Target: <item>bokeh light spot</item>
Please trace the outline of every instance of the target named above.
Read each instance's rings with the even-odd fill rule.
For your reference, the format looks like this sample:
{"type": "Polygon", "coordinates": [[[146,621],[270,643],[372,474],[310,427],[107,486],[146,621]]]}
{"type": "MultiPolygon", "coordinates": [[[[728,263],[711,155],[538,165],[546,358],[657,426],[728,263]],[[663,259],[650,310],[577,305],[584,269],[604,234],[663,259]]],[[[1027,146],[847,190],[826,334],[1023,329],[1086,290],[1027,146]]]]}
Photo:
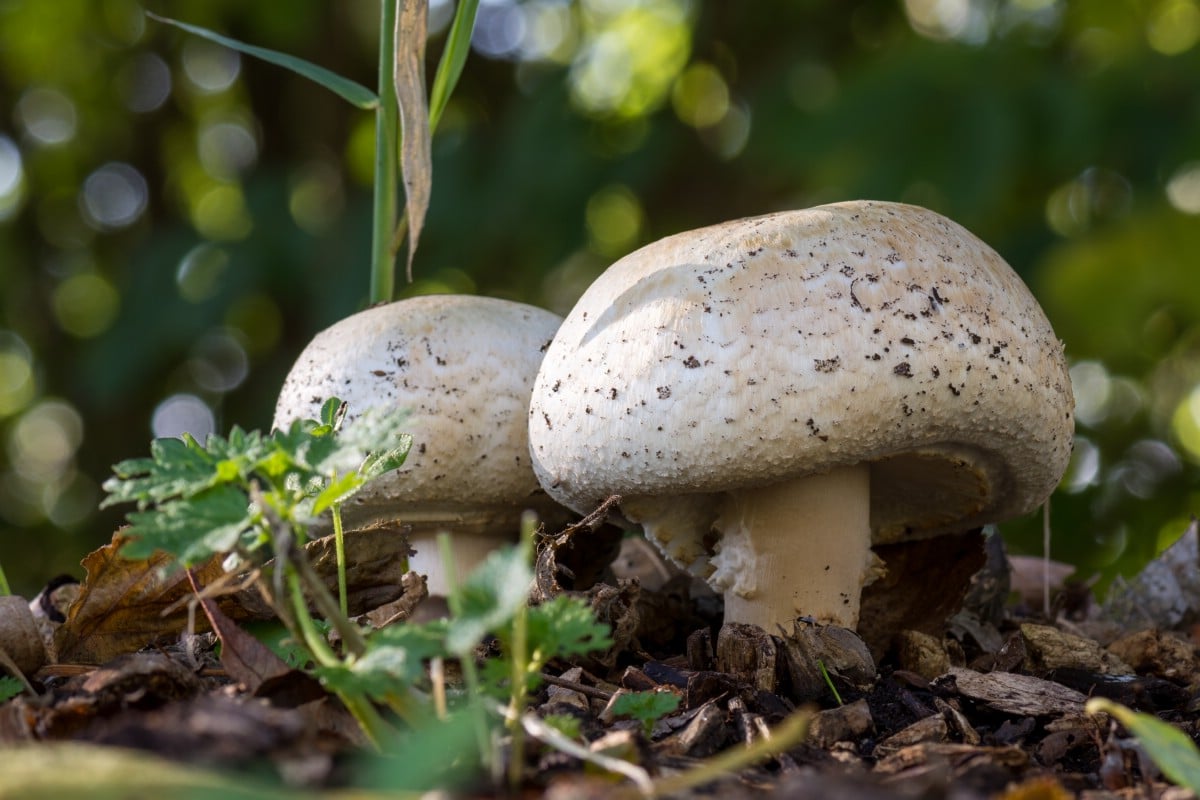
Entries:
{"type": "Polygon", "coordinates": [[[234,241],[243,239],[250,234],[253,224],[240,186],[232,184],[216,184],[199,194],[192,212],[192,220],[198,232],[206,238],[221,241],[234,241]]]}
{"type": "Polygon", "coordinates": [[[672,92],[672,102],[677,115],[681,121],[693,127],[702,128],[714,125],[721,121],[729,111],[730,103],[730,95],[728,86],[716,67],[705,62],[696,62],[689,66],[675,82],[672,92]]]}
{"type": "Polygon", "coordinates": [[[253,132],[243,122],[232,120],[223,120],[204,124],[199,131],[197,144],[200,163],[210,175],[219,179],[234,179],[242,172],[252,166],[258,158],[258,143],[253,132]]]}
{"type": "Polygon", "coordinates": [[[58,480],[72,467],[75,454],[83,439],[83,421],[78,411],[67,402],[55,399],[42,401],[24,413],[8,433],[7,450],[10,463],[22,477],[34,482],[50,482],[58,480]]]}
{"type": "Polygon", "coordinates": [[[176,281],[180,296],[187,301],[195,303],[201,302],[213,296],[219,287],[220,278],[229,264],[229,255],[224,249],[210,243],[205,243],[195,247],[184,256],[176,270],[176,281]]]}
{"type": "Polygon", "coordinates": [[[0,330],[0,417],[9,416],[25,407],[34,398],[35,386],[32,352],[21,337],[10,331],[0,330]]]}
{"type": "Polygon", "coordinates": [[[1097,221],[1114,219],[1126,214],[1131,206],[1132,188],[1127,178],[1115,171],[1099,167],[1089,167],[1068,183],[1056,188],[1047,199],[1045,214],[1049,227],[1063,237],[1077,236],[1087,231],[1097,221]]]}
{"type": "Polygon", "coordinates": [[[950,39],[973,43],[981,43],[987,40],[989,29],[986,16],[971,0],[905,0],[904,7],[912,28],[921,35],[936,40],[950,39]]]}
{"type": "Polygon", "coordinates": [[[572,66],[569,77],[573,99],[585,111],[598,114],[612,114],[628,118],[641,116],[658,107],[667,96],[676,78],[686,65],[692,47],[687,5],[679,0],[642,0],[638,2],[588,3],[590,20],[585,31],[585,39],[572,66]]]}
{"type": "Polygon", "coordinates": [[[288,208],[296,224],[303,230],[314,235],[322,234],[336,221],[344,206],[345,200],[340,173],[333,164],[315,160],[293,173],[288,200],[288,208]]]}
{"type": "Polygon", "coordinates": [[[131,225],[142,215],[148,204],[148,187],[141,173],[126,163],[110,162],[97,169],[85,180],[81,197],[81,208],[87,221],[98,230],[117,230],[131,225]]]}
{"type": "Polygon", "coordinates": [[[362,186],[369,187],[373,185],[374,179],[375,137],[375,117],[363,115],[353,127],[345,149],[345,161],[349,174],[354,181],[362,186]]]}
{"type": "Polygon", "coordinates": [[[7,137],[0,135],[0,222],[13,217],[19,209],[24,196],[24,173],[21,154],[15,143],[7,137]]]}
{"type": "Polygon", "coordinates": [[[701,138],[721,159],[730,160],[742,152],[749,140],[751,128],[751,115],[748,109],[737,105],[729,107],[724,117],[715,125],[700,131],[701,138]]]}
{"type": "Polygon", "coordinates": [[[558,0],[549,0],[541,2],[529,2],[524,5],[526,28],[521,44],[521,55],[523,59],[568,63],[577,46],[578,32],[570,5],[558,0]]]}
{"type": "Polygon", "coordinates": [[[796,107],[806,112],[813,113],[827,106],[836,97],[839,86],[836,74],[833,69],[823,63],[812,61],[804,61],[794,65],[788,73],[787,85],[789,98],[796,107]]]}
{"type": "Polygon", "coordinates": [[[1194,161],[1183,165],[1172,174],[1166,186],[1166,194],[1171,205],[1180,211],[1190,214],[1200,214],[1200,162],[1194,161]]]}
{"type": "Polygon", "coordinates": [[[522,8],[509,0],[492,0],[480,4],[472,37],[472,45],[479,53],[492,58],[506,58],[516,54],[526,34],[526,18],[522,8]]]}
{"type": "Polygon", "coordinates": [[[192,394],[181,393],[167,397],[154,410],[151,423],[153,436],[157,438],[179,437],[186,433],[190,434],[200,442],[204,442],[208,436],[215,431],[215,418],[213,412],[203,400],[192,394]]]}
{"type": "Polygon", "coordinates": [[[120,71],[117,76],[117,87],[127,108],[136,113],[149,113],[161,107],[170,95],[172,84],[172,78],[170,69],[164,60],[156,54],[142,53],[130,60],[120,71]]]}
{"type": "Polygon", "coordinates": [[[55,145],[67,143],[75,136],[78,123],[75,105],[65,94],[56,90],[38,87],[30,89],[23,93],[16,106],[16,118],[28,136],[39,144],[46,145],[55,145]]]}
{"type": "Polygon", "coordinates": [[[103,276],[93,273],[81,273],[67,278],[56,286],[52,296],[52,306],[56,320],[61,328],[68,333],[79,338],[88,338],[96,336],[108,329],[117,316],[120,304],[120,297],[115,287],[103,276]]]}
{"type": "Polygon", "coordinates": [[[70,470],[61,479],[43,487],[42,496],[42,508],[45,515],[53,524],[61,528],[73,527],[85,522],[91,518],[99,501],[99,487],[88,477],[77,470],[70,470]]]}
{"type": "Polygon", "coordinates": [[[1153,49],[1165,55],[1178,55],[1192,48],[1200,38],[1200,8],[1194,0],[1163,0],[1152,9],[1147,23],[1146,32],[1147,41],[1153,49]]]}
{"type": "Polygon", "coordinates": [[[275,300],[266,294],[257,293],[241,296],[226,313],[226,324],[238,333],[240,341],[249,356],[257,356],[271,353],[279,342],[283,327],[283,316],[275,300]]]}
{"type": "Polygon", "coordinates": [[[239,54],[235,51],[191,36],[186,40],[182,52],[182,61],[185,74],[192,85],[202,93],[212,94],[224,91],[232,85],[239,75],[241,66],[239,54]]]}
{"type": "Polygon", "coordinates": [[[194,346],[188,364],[189,371],[198,386],[206,391],[216,393],[226,393],[235,389],[245,380],[249,371],[249,363],[247,354],[238,337],[233,335],[230,331],[218,329],[205,334],[194,346]]]}
{"type": "Polygon", "coordinates": [[[628,187],[618,184],[603,188],[589,198],[585,211],[587,228],[594,248],[603,255],[616,256],[628,251],[636,241],[643,223],[643,211],[640,202],[628,187]]]}
{"type": "Polygon", "coordinates": [[[1100,478],[1101,458],[1100,450],[1090,439],[1080,436],[1076,436],[1070,461],[1061,483],[1062,489],[1069,493],[1078,493],[1098,483],[1100,478]]]}
{"type": "Polygon", "coordinates": [[[1075,414],[1077,422],[1085,426],[1094,427],[1103,421],[1107,415],[1107,408],[1112,392],[1112,381],[1108,372],[1104,365],[1095,361],[1082,361],[1069,368],[1072,388],[1076,403],[1075,414]]]}
{"type": "Polygon", "coordinates": [[[1200,386],[1196,386],[1191,391],[1176,408],[1172,418],[1172,431],[1189,458],[1194,462],[1200,463],[1200,386]]]}

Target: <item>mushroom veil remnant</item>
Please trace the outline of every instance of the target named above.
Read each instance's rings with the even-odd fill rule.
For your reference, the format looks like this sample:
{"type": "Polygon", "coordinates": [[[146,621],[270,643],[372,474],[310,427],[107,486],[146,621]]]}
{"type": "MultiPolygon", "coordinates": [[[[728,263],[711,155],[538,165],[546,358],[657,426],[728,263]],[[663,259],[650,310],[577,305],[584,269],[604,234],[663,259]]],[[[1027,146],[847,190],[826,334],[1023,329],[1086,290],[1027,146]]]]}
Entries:
{"type": "Polygon", "coordinates": [[[621,508],[672,560],[706,579],[726,597],[726,621],[755,623],[770,630],[801,615],[853,628],[857,624],[860,589],[876,572],[870,545],[959,531],[1022,514],[1042,504],[1062,476],[1071,454],[1074,403],[1061,344],[1031,293],[999,255],[961,226],[933,212],[909,205],[856,201],[729,222],[659,240],[617,261],[588,289],[565,320],[544,360],[534,388],[529,425],[534,470],[551,497],[582,513],[612,494],[622,495],[621,508]]]}
{"type": "Polygon", "coordinates": [[[516,539],[521,512],[532,508],[544,517],[559,508],[541,490],[529,464],[526,417],[532,384],[545,351],[561,321],[559,317],[540,308],[500,299],[457,295],[438,295],[413,298],[374,307],[347,318],[318,334],[302,352],[285,381],[277,403],[273,426],[284,427],[296,419],[318,418],[321,404],[334,395],[347,403],[346,426],[370,407],[387,407],[408,410],[407,430],[414,440],[403,467],[372,482],[342,508],[347,530],[392,524],[408,526],[410,543],[417,551],[409,566],[427,575],[430,595],[445,596],[446,580],[433,538],[442,530],[452,535],[458,569],[465,574],[500,542],[516,539]]]}

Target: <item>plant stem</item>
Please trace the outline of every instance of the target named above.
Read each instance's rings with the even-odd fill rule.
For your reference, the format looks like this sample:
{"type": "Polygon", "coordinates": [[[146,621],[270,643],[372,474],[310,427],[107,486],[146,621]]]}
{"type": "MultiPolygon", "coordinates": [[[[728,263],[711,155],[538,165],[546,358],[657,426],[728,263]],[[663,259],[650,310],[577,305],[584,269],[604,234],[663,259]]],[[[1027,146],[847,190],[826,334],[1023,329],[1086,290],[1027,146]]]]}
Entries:
{"type": "Polygon", "coordinates": [[[288,586],[288,592],[291,602],[297,629],[314,660],[321,666],[326,667],[340,666],[341,661],[329,646],[323,635],[317,628],[308,610],[299,573],[292,565],[288,565],[286,578],[288,586]]]}
{"type": "MultiPolygon", "coordinates": [[[[526,688],[529,676],[540,672],[541,664],[532,664],[528,651],[528,603],[526,600],[517,611],[513,619],[509,658],[510,662],[510,693],[508,722],[511,738],[510,757],[508,767],[509,786],[514,794],[519,790],[523,776],[524,756],[524,729],[519,721],[526,698],[526,688]]],[[[528,564],[533,562],[534,540],[537,524],[536,514],[527,510],[521,517],[520,549],[523,560],[528,564]]]]}
{"type": "MultiPolygon", "coordinates": [[[[287,570],[288,587],[297,627],[304,642],[313,658],[322,667],[340,667],[343,663],[325,640],[323,635],[317,628],[307,608],[300,576],[296,569],[290,565],[287,570]]],[[[338,690],[333,690],[358,723],[374,749],[379,750],[389,731],[388,726],[367,698],[362,695],[338,690]]]]}
{"type": "Polygon", "coordinates": [[[399,108],[393,82],[393,70],[395,59],[395,39],[396,5],[403,0],[381,0],[378,81],[378,107],[376,111],[376,128],[374,190],[374,210],[371,266],[370,299],[371,304],[390,301],[394,294],[394,267],[396,250],[393,243],[393,234],[396,227],[398,200],[399,108]]]}
{"type": "Polygon", "coordinates": [[[348,608],[348,597],[344,533],[339,503],[334,503],[331,509],[335,541],[335,550],[337,566],[339,608],[343,617],[349,617],[348,608]]]}
{"type": "MultiPolygon", "coordinates": [[[[366,642],[361,630],[345,615],[341,613],[336,600],[329,591],[320,577],[315,571],[302,552],[298,552],[291,561],[298,573],[300,585],[306,587],[314,605],[318,611],[338,632],[347,651],[355,656],[362,656],[366,651],[366,642]]],[[[303,611],[307,615],[307,606],[303,611]]]]}
{"type": "Polygon", "coordinates": [[[524,703],[527,678],[531,670],[528,662],[527,645],[527,620],[528,604],[522,604],[513,617],[510,659],[510,672],[509,725],[511,741],[508,775],[510,788],[515,795],[519,790],[523,776],[524,756],[524,730],[519,721],[524,703]]]}
{"type": "Polygon", "coordinates": [[[2,565],[0,565],[0,596],[6,596],[11,594],[11,589],[4,571],[2,565]]]}

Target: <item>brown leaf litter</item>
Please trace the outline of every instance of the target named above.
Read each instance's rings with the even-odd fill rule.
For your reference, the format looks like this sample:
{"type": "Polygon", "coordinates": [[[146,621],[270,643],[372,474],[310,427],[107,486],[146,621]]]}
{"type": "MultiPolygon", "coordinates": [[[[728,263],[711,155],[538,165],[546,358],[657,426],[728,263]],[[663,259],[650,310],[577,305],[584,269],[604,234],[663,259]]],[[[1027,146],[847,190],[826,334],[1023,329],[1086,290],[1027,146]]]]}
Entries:
{"type": "MultiPolygon", "coordinates": [[[[625,540],[598,518],[587,523],[588,535],[546,538],[536,568],[535,601],[568,591],[580,593],[614,630],[612,650],[575,663],[552,663],[532,708],[537,716],[568,715],[578,720],[586,751],[620,758],[659,778],[682,774],[718,755],[763,739],[800,708],[814,713],[806,741],[756,766],[743,768],[678,796],[850,798],[1175,798],[1190,796],[1163,780],[1136,741],[1105,717],[1085,714],[1086,698],[1099,695],[1159,716],[1195,739],[1200,735],[1200,667],[1196,642],[1200,597],[1191,583],[1198,567],[1195,526],[1148,571],[1154,580],[1119,585],[1103,603],[1049,618],[1006,602],[1010,570],[996,538],[970,533],[953,539],[961,569],[925,570],[919,544],[883,553],[891,577],[867,592],[859,635],[799,620],[790,632],[720,625],[720,604],[703,586],[673,572],[637,540],[625,540]],[[613,698],[634,691],[670,692],[680,706],[644,730],[641,722],[614,714],[613,698]]],[[[291,786],[328,787],[353,782],[348,770],[363,742],[352,719],[313,679],[280,661],[241,628],[250,611],[233,594],[205,599],[189,628],[187,574],[164,572],[155,563],[117,563],[114,545],[87,558],[88,576],[56,637],[57,661],[31,675],[38,696],[21,695],[0,706],[0,742],[7,745],[66,741],[130,747],[188,764],[254,771],[266,765],[291,786]]],[[[635,795],[630,784],[586,766],[582,758],[532,743],[527,744],[525,795],[555,799],[635,795]]],[[[359,607],[399,603],[405,618],[421,595],[421,583],[396,573],[396,562],[383,559],[380,570],[354,578],[373,588],[359,607]]],[[[498,794],[483,778],[470,797],[498,794]]],[[[216,579],[203,568],[194,575],[199,585],[216,579]]]]}

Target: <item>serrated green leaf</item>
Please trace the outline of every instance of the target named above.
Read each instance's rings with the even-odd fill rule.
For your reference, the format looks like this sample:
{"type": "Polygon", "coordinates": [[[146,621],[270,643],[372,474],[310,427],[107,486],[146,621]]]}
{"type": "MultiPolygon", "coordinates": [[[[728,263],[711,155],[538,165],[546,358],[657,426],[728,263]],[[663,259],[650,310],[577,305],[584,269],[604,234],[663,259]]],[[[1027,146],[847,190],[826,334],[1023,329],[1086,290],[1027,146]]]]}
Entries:
{"type": "Polygon", "coordinates": [[[319,515],[336,504],[344,501],[355,494],[366,482],[358,473],[349,473],[331,481],[317,494],[312,503],[311,514],[315,516],[319,515]]]}
{"type": "Polygon", "coordinates": [[[543,664],[551,659],[585,655],[589,653],[608,649],[613,645],[610,627],[596,620],[592,610],[582,599],[561,595],[529,609],[527,620],[527,635],[530,652],[543,664]]]}
{"type": "Polygon", "coordinates": [[[358,471],[364,483],[381,476],[402,466],[412,445],[412,437],[407,434],[403,434],[398,437],[400,444],[390,450],[369,454],[363,462],[358,471]]]}
{"type": "Polygon", "coordinates": [[[675,711],[680,706],[680,696],[668,691],[643,691],[620,694],[612,701],[611,710],[614,715],[628,717],[640,721],[648,734],[656,721],[666,715],[675,711]]]}
{"type": "Polygon", "coordinates": [[[533,575],[519,548],[506,547],[491,553],[485,561],[475,569],[461,585],[454,598],[455,612],[447,631],[446,644],[450,652],[461,657],[466,656],[487,633],[497,631],[509,624],[518,609],[524,605],[533,575]]]}
{"type": "Polygon", "coordinates": [[[397,694],[422,679],[425,675],[424,662],[433,657],[447,655],[444,641],[445,625],[441,621],[424,625],[395,625],[373,632],[367,639],[367,650],[364,655],[342,666],[317,670],[320,678],[332,689],[364,694],[378,699],[397,694]]]}
{"type": "Polygon", "coordinates": [[[231,551],[237,544],[239,537],[251,527],[254,517],[244,492],[234,486],[217,486],[187,499],[177,499],[161,504],[154,510],[132,512],[128,517],[131,526],[124,531],[134,538],[122,548],[122,556],[133,559],[145,559],[160,549],[187,566],[206,561],[214,555],[231,551]]]}
{"type": "Polygon", "coordinates": [[[374,92],[358,83],[318,65],[288,54],[241,42],[213,31],[149,12],[144,12],[152,19],[181,29],[195,35],[245,54],[287,69],[324,87],[361,109],[374,110],[378,105],[378,99],[374,92]]]}
{"type": "Polygon", "coordinates": [[[1103,712],[1112,716],[1138,739],[1150,757],[1166,777],[1177,784],[1200,794],[1200,752],[1189,736],[1178,728],[1151,715],[1138,712],[1104,698],[1092,698],[1086,705],[1087,713],[1103,712]]]}
{"type": "Polygon", "coordinates": [[[340,428],[348,409],[348,404],[336,397],[331,397],[322,404],[319,417],[322,429],[327,426],[330,432],[336,431],[340,428]]]}
{"type": "Polygon", "coordinates": [[[189,496],[208,489],[217,483],[218,477],[214,468],[215,461],[202,450],[197,450],[181,439],[155,439],[151,444],[151,458],[125,460],[114,467],[115,476],[104,482],[103,487],[110,495],[100,504],[104,507],[124,502],[136,502],[141,506],[151,503],[157,503],[179,496],[189,496]]]}

